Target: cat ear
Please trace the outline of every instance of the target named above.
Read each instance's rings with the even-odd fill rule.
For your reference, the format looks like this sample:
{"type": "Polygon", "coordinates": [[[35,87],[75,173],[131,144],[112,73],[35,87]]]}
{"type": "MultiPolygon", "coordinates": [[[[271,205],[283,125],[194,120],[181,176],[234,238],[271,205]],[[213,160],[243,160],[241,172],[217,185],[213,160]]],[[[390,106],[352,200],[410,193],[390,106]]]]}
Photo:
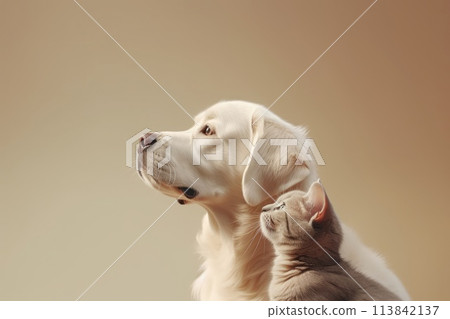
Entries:
{"type": "Polygon", "coordinates": [[[327,196],[323,187],[319,180],[312,184],[307,192],[304,197],[304,203],[309,213],[310,219],[310,223],[319,224],[324,222],[328,217],[328,203],[327,196]]]}

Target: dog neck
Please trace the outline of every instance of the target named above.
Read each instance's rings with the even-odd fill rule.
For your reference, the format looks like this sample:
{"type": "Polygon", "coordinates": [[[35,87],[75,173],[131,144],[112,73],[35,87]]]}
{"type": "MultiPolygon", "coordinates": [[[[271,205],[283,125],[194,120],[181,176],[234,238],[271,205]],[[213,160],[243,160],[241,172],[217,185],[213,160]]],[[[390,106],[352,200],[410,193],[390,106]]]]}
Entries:
{"type": "MultiPolygon", "coordinates": [[[[214,205],[202,204],[208,213],[203,220],[202,231],[197,237],[201,255],[204,259],[204,271],[194,284],[193,292],[196,299],[209,300],[269,300],[268,291],[271,275],[272,266],[275,254],[272,244],[262,235],[259,225],[260,214],[264,205],[274,201],[270,198],[255,206],[248,205],[241,194],[235,194],[219,202],[215,201],[214,205]]],[[[306,190],[316,178],[314,175],[286,191],[294,189],[306,190]]]]}
{"type": "Polygon", "coordinates": [[[262,235],[259,225],[259,217],[263,204],[252,207],[242,201],[238,204],[217,207],[207,207],[208,215],[204,220],[201,233],[196,237],[206,265],[208,265],[205,272],[194,285],[194,295],[198,298],[204,300],[212,299],[229,300],[268,300],[268,288],[270,277],[270,273],[274,252],[271,243],[262,235]]]}

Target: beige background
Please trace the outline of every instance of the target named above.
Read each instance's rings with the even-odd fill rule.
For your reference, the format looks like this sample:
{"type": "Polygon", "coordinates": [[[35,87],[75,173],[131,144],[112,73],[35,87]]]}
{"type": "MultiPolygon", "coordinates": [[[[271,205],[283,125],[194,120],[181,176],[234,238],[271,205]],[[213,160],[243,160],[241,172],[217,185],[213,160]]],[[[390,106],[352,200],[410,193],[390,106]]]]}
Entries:
{"type": "MultiPolygon", "coordinates": [[[[0,300],[74,300],[172,203],[172,199],[146,188],[133,170],[125,166],[125,140],[146,127],[155,130],[182,130],[193,123],[72,1],[5,1],[0,3],[0,91],[1,114],[0,121],[0,300]]],[[[307,125],[327,164],[320,172],[335,207],[345,222],[355,228],[366,243],[384,255],[415,299],[450,299],[448,181],[450,177],[449,164],[450,1],[407,1],[380,1],[273,107],[273,111],[293,123],[307,125]]],[[[80,3],[166,88],[193,114],[222,99],[243,99],[269,105],[370,5],[371,1],[237,1],[233,2],[189,1],[85,1],[80,3]]],[[[92,300],[141,300],[190,299],[190,283],[196,277],[199,260],[195,252],[195,234],[200,229],[201,207],[176,205],[83,297],[92,300]]]]}

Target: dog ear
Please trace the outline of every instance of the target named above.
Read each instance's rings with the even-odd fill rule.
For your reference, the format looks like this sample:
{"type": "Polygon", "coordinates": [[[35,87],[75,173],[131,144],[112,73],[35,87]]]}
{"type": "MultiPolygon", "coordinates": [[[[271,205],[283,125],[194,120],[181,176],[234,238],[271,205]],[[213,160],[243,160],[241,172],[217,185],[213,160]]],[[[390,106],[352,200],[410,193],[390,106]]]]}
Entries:
{"type": "Polygon", "coordinates": [[[304,180],[310,173],[309,165],[312,165],[307,161],[297,161],[301,147],[306,137],[306,130],[301,127],[288,126],[275,116],[262,116],[255,112],[253,116],[251,146],[249,160],[243,174],[242,185],[244,200],[251,206],[255,206],[261,203],[268,198],[275,198],[281,193],[304,180]],[[279,145],[284,143],[284,147],[279,145]],[[259,159],[263,158],[263,162],[259,159]]]}

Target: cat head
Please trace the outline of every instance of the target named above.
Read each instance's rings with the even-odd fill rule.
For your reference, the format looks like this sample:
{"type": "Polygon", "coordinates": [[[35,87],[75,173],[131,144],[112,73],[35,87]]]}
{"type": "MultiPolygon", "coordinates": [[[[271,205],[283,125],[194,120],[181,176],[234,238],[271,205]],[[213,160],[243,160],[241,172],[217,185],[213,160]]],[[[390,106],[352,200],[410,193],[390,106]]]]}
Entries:
{"type": "MultiPolygon", "coordinates": [[[[318,241],[329,241],[330,238],[324,239],[326,233],[330,237],[340,233],[340,226],[329,201],[325,191],[321,183],[317,181],[312,184],[307,193],[297,190],[281,195],[275,203],[264,206],[260,218],[260,223],[263,234],[274,244],[275,248],[306,247],[310,244],[316,247],[314,240],[318,241]]],[[[327,242],[322,243],[327,246],[327,242]]]]}

